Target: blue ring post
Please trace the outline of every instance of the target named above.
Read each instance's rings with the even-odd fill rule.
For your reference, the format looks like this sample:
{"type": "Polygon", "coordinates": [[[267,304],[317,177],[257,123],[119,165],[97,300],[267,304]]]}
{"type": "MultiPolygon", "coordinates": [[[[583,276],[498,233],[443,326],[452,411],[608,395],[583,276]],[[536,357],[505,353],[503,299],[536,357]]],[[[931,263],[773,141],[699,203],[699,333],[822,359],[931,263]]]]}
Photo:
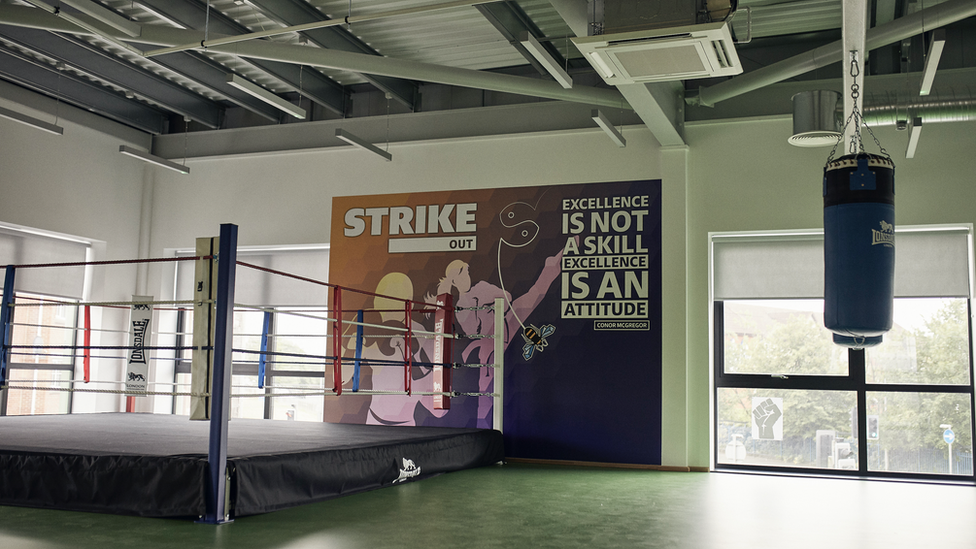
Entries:
{"type": "Polygon", "coordinates": [[[363,341],[363,331],[364,311],[361,309],[357,311],[357,330],[354,368],[352,392],[358,392],[359,388],[360,372],[360,368],[362,355],[363,341]]]}
{"type": "Polygon", "coordinates": [[[206,514],[200,522],[211,524],[219,524],[231,522],[226,504],[227,439],[229,415],[229,398],[232,370],[233,302],[235,291],[238,226],[231,224],[222,224],[220,231],[215,318],[215,331],[211,396],[210,438],[208,459],[209,475],[206,493],[206,514]]]}
{"type": "Polygon", "coordinates": [[[2,299],[0,302],[0,327],[0,388],[6,384],[9,355],[9,351],[10,339],[12,336],[11,324],[12,320],[12,306],[14,302],[14,293],[15,267],[9,264],[6,268],[2,299]]]}

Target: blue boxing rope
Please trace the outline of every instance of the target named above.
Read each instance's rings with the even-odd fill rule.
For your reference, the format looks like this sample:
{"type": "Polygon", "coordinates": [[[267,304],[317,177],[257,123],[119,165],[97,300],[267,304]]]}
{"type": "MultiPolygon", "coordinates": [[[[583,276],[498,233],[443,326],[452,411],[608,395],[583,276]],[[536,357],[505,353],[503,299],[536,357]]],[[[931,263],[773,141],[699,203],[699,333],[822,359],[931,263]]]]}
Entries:
{"type": "Polygon", "coordinates": [[[258,388],[264,388],[265,384],[266,370],[266,359],[269,341],[268,335],[270,331],[273,314],[269,311],[264,311],[263,325],[261,337],[261,354],[258,361],[258,388]]]}
{"type": "Polygon", "coordinates": [[[360,308],[357,312],[356,344],[352,392],[359,392],[360,376],[362,357],[364,324],[364,311],[360,308]]]}

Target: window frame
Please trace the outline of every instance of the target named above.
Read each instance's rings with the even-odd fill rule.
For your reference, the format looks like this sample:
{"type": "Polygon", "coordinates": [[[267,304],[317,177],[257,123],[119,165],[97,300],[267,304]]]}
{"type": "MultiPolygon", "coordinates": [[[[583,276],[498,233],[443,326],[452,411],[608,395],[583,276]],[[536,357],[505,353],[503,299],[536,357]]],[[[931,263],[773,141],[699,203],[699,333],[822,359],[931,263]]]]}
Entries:
{"type": "Polygon", "coordinates": [[[867,383],[865,376],[865,349],[848,349],[848,375],[798,375],[780,376],[767,374],[731,373],[724,372],[725,346],[725,300],[713,300],[713,370],[712,413],[713,469],[720,471],[747,471],[791,474],[902,479],[954,482],[976,482],[976,468],[968,475],[869,470],[869,458],[867,432],[867,394],[877,392],[959,394],[968,394],[970,402],[970,430],[976,430],[976,399],[974,395],[974,377],[972,300],[966,297],[969,341],[969,385],[909,384],[889,384],[867,383]],[[722,445],[719,439],[719,390],[723,388],[841,391],[855,392],[857,401],[857,422],[858,466],[856,470],[832,469],[813,467],[791,467],[730,463],[721,463],[719,459],[722,445]]]}
{"type": "MultiPolygon", "coordinates": [[[[79,334],[78,325],[80,306],[74,306],[74,312],[72,316],[70,325],[56,328],[72,331],[72,339],[75,347],[70,362],[62,364],[52,363],[31,363],[9,360],[7,364],[8,381],[14,370],[25,371],[58,371],[67,372],[67,379],[59,381],[45,381],[45,383],[67,383],[69,388],[73,388],[78,361],[79,334]]],[[[49,295],[40,294],[33,292],[14,292],[14,300],[23,295],[59,302],[73,301],[71,299],[49,295]]],[[[0,391],[0,417],[9,416],[8,409],[10,403],[9,394],[11,389],[7,387],[0,391]]],[[[67,415],[72,413],[74,401],[74,391],[69,389],[67,397],[67,415]]],[[[60,309],[66,305],[55,304],[60,309]]],[[[0,287],[0,299],[4,288],[0,287]]],[[[11,327],[15,318],[11,317],[11,327]]],[[[36,392],[38,389],[31,389],[30,392],[36,392]]],[[[46,392],[42,388],[41,392],[46,392]]],[[[32,410],[30,415],[34,415],[32,410]]]]}

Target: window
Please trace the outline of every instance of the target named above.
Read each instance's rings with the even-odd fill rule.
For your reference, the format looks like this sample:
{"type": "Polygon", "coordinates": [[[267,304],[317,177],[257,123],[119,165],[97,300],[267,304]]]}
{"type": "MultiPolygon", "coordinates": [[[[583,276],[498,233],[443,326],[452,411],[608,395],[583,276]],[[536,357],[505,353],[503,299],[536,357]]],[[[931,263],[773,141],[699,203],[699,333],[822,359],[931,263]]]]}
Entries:
{"type": "Polygon", "coordinates": [[[770,235],[713,235],[714,410],[715,464],[720,469],[821,470],[825,473],[880,476],[973,477],[973,393],[969,288],[970,228],[901,228],[897,234],[894,324],[881,345],[863,350],[851,350],[834,345],[823,323],[823,286],[822,244],[815,233],[770,235]]]}
{"type": "MultiPolygon", "coordinates": [[[[78,307],[71,304],[83,298],[86,277],[84,267],[59,267],[55,268],[17,268],[14,289],[0,288],[0,296],[5,291],[14,290],[14,303],[10,344],[17,346],[45,346],[58,348],[36,349],[23,347],[12,349],[9,358],[8,379],[15,386],[0,392],[0,415],[66,414],[71,412],[71,386],[74,375],[76,351],[70,348],[76,344],[78,307]]],[[[0,224],[0,265],[22,265],[42,263],[65,263],[84,262],[89,254],[90,243],[78,238],[7,224],[0,224]]]]}
{"type": "MultiPolygon", "coordinates": [[[[237,271],[234,322],[232,389],[231,417],[313,421],[322,421],[324,413],[324,391],[327,380],[331,387],[331,368],[326,369],[327,335],[332,326],[326,321],[329,292],[327,287],[277,275],[239,265],[237,271]],[[264,386],[259,386],[259,371],[263,365],[265,373],[264,386]]],[[[238,260],[248,264],[324,281],[328,273],[328,248],[323,245],[274,249],[238,249],[238,260]]],[[[192,351],[184,350],[176,360],[174,381],[179,392],[190,392],[192,351]]],[[[174,321],[178,335],[177,346],[189,346],[192,339],[193,309],[180,310],[174,321]]],[[[192,298],[193,263],[181,262],[177,264],[177,299],[192,298]]],[[[173,414],[189,415],[190,397],[176,397],[173,402],[173,414]]]]}

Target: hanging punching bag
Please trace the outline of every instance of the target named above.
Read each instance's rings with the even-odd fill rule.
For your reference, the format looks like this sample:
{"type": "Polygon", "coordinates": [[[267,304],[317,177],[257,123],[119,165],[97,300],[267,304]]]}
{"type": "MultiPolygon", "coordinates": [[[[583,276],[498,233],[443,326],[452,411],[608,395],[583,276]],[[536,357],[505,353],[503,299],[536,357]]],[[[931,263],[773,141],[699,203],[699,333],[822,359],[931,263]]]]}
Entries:
{"type": "Polygon", "coordinates": [[[881,343],[881,336],[892,327],[894,268],[894,167],[889,157],[863,153],[855,155],[847,155],[827,163],[824,169],[823,195],[824,199],[824,262],[825,266],[824,321],[826,328],[834,333],[834,343],[855,348],[869,347],[881,343]]]}

